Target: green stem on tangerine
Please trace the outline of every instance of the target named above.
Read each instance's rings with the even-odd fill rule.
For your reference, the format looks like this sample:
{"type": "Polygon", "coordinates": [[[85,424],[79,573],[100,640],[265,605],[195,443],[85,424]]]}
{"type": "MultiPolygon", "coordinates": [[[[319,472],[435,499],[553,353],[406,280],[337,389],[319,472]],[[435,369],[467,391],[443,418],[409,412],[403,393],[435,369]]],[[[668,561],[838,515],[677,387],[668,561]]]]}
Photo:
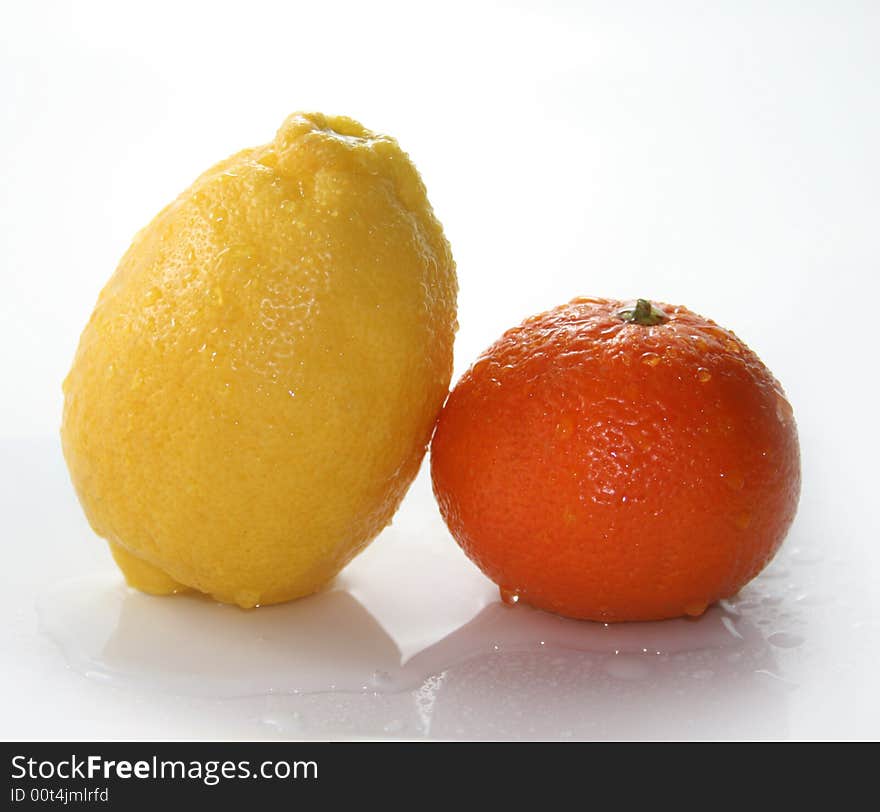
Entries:
{"type": "Polygon", "coordinates": [[[640,298],[636,302],[634,306],[629,306],[618,311],[617,316],[625,322],[637,324],[644,326],[654,326],[668,321],[669,317],[663,310],[653,305],[649,300],[640,298]]]}

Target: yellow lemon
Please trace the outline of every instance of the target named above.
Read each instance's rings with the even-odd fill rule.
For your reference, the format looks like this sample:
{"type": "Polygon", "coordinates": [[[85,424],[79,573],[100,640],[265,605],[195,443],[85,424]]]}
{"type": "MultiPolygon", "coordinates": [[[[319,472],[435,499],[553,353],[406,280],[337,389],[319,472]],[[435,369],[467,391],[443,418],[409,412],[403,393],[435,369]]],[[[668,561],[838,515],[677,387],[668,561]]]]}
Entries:
{"type": "Polygon", "coordinates": [[[457,287],[453,258],[415,167],[393,139],[373,133],[349,118],[297,113],[288,118],[269,144],[240,152],[207,171],[139,233],[100,296],[64,384],[63,447],[73,483],[92,528],[105,539],[131,585],[157,595],[192,589],[244,607],[293,599],[317,591],[388,524],[418,468],[450,381],[457,287]]]}

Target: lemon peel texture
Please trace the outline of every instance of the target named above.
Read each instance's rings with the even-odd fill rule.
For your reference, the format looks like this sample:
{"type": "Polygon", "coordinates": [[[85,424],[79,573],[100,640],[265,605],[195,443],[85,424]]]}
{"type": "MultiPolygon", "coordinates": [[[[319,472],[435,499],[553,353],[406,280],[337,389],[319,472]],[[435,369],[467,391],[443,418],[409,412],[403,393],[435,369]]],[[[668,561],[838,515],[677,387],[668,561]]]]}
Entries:
{"type": "Polygon", "coordinates": [[[419,466],[450,381],[457,287],[452,254],[413,164],[392,138],[373,133],[349,118],[294,113],[269,144],[237,153],[204,173],[137,235],[98,299],[64,384],[62,443],[73,484],[93,530],[109,542],[115,559],[131,586],[156,595],[195,590],[243,607],[286,601],[318,591],[389,523],[419,466]]]}

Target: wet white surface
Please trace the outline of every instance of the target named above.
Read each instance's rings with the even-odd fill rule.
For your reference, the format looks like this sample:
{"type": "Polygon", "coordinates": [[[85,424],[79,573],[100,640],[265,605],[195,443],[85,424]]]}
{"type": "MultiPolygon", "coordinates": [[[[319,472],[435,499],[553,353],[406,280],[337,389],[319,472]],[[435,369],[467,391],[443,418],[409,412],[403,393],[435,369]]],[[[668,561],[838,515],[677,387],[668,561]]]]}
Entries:
{"type": "Polygon", "coordinates": [[[393,524],[325,593],[291,604],[248,612],[192,597],[152,598],[125,588],[101,542],[88,530],[73,494],[55,441],[5,442],[4,469],[3,508],[15,531],[5,538],[6,553],[14,546],[18,565],[2,569],[2,690],[5,737],[216,737],[661,738],[876,737],[880,707],[875,691],[880,637],[871,568],[854,555],[853,539],[824,537],[809,531],[812,505],[805,505],[783,550],[771,567],[732,601],[712,608],[702,619],[608,626],[572,621],[499,601],[497,591],[466,559],[445,532],[423,471],[393,524]]]}

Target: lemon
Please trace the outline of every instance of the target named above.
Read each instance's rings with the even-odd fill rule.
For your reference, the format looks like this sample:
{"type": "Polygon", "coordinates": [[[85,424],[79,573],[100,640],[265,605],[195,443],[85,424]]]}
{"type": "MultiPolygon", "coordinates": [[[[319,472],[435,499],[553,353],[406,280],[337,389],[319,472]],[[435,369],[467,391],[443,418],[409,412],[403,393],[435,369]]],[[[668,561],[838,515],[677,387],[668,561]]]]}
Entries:
{"type": "Polygon", "coordinates": [[[193,589],[244,607],[287,601],[319,590],[388,524],[418,469],[450,381],[458,286],[451,252],[414,165],[391,137],[372,133],[350,118],[294,113],[269,144],[237,153],[208,170],[136,236],[99,298],[64,384],[63,447],[71,478],[92,528],[109,542],[115,560],[132,586],[157,595],[193,589]]]}

